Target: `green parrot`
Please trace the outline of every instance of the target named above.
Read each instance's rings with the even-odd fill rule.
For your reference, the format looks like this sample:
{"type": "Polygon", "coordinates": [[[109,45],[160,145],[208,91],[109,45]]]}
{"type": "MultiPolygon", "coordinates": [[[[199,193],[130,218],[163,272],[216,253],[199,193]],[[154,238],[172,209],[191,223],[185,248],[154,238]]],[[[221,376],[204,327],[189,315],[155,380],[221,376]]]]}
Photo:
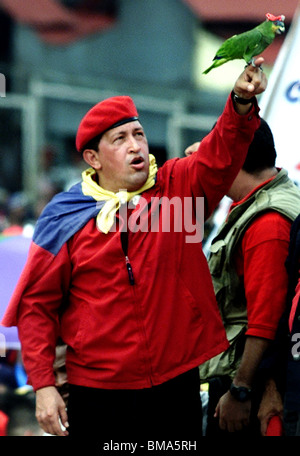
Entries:
{"type": "Polygon", "coordinates": [[[269,13],[266,16],[266,20],[254,28],[246,32],[233,36],[225,41],[218,50],[213,60],[213,64],[202,73],[206,74],[212,69],[220,66],[229,61],[237,59],[244,59],[247,64],[251,63],[254,56],[257,56],[265,50],[273,41],[276,35],[279,34],[284,33],[285,29],[284,23],[285,17],[284,15],[276,16],[269,13]]]}

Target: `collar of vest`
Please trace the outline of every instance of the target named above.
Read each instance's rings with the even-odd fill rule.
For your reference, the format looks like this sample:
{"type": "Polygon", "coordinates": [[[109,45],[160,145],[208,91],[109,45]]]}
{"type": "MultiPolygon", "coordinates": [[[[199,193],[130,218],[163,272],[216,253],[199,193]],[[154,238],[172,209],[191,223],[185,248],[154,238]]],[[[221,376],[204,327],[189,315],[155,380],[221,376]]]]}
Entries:
{"type": "Polygon", "coordinates": [[[217,244],[225,239],[229,232],[235,226],[234,232],[235,237],[239,237],[245,230],[250,222],[260,213],[269,209],[278,211],[292,220],[296,217],[300,210],[300,190],[289,178],[286,169],[281,169],[275,177],[257,190],[256,192],[250,194],[248,199],[237,205],[231,210],[226,220],[221,226],[209,250],[214,253],[218,249],[217,244]],[[289,203],[282,200],[282,193],[279,197],[279,191],[289,192],[289,203]],[[275,197],[278,193],[278,198],[275,197]]]}

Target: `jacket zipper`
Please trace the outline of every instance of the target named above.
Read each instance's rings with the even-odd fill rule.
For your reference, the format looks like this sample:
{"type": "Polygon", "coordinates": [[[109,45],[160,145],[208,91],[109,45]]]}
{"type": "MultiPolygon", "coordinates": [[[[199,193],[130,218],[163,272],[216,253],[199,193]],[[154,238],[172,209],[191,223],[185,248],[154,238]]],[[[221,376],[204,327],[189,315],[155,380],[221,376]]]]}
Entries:
{"type": "Polygon", "coordinates": [[[131,264],[129,259],[127,255],[126,254],[125,259],[126,265],[128,273],[129,278],[129,282],[132,286],[133,285],[135,284],[133,272],[131,264]]]}
{"type": "MultiPolygon", "coordinates": [[[[132,288],[133,295],[136,302],[135,307],[136,317],[139,323],[139,329],[142,333],[142,337],[145,345],[145,358],[144,362],[147,364],[147,368],[149,377],[150,384],[153,385],[152,377],[153,379],[152,371],[152,367],[149,354],[149,348],[145,330],[142,317],[141,312],[138,305],[135,294],[135,288],[132,288]]],[[[133,270],[128,255],[128,233],[121,231],[121,241],[122,247],[125,257],[125,262],[128,274],[129,282],[131,286],[135,285],[133,270]]]]}

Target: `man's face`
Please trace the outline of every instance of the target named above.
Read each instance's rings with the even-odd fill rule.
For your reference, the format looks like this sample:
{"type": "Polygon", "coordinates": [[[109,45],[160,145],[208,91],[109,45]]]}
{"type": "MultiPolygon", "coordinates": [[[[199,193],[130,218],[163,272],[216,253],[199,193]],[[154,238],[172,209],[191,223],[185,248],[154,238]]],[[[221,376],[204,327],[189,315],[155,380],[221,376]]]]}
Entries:
{"type": "Polygon", "coordinates": [[[139,121],[133,121],[110,130],[104,133],[99,143],[98,149],[99,169],[97,170],[100,186],[108,190],[116,193],[120,190],[126,190],[129,192],[135,191],[142,187],[148,178],[149,168],[149,152],[148,143],[143,129],[139,121]]]}

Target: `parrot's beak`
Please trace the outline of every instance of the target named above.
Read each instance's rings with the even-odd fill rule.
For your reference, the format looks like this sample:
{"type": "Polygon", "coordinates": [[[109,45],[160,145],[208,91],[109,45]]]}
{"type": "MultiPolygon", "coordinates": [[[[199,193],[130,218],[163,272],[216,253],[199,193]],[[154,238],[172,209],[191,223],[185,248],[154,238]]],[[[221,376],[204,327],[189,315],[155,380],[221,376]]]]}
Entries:
{"type": "Polygon", "coordinates": [[[275,33],[277,34],[281,34],[285,32],[285,26],[283,22],[279,21],[277,21],[274,25],[275,33]]]}

